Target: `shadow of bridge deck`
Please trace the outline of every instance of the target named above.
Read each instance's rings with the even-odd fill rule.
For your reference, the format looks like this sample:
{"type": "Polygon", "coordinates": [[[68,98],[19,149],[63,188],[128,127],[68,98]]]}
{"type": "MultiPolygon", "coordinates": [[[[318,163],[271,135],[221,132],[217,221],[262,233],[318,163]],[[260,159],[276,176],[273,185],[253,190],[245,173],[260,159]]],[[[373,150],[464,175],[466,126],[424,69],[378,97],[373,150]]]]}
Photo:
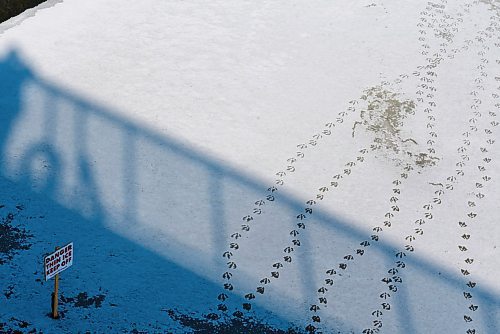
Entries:
{"type": "MultiPolygon", "coordinates": [[[[101,324],[85,322],[86,311],[75,315],[68,311],[66,324],[58,324],[63,331],[73,326],[84,329],[101,330],[107,325],[124,330],[149,325],[149,331],[177,328],[177,324],[167,317],[165,310],[177,308],[183,312],[199,315],[215,312],[216,296],[221,292],[222,282],[219,277],[226,267],[221,255],[227,246],[230,223],[227,217],[231,207],[239,208],[248,197],[261,196],[267,187],[263,182],[191,148],[175,139],[138,126],[109,109],[88,101],[41,78],[13,51],[0,61],[0,170],[3,200],[27,201],[26,212],[46,215],[40,223],[22,222],[34,235],[34,244],[30,250],[18,255],[14,262],[20,272],[14,272],[6,281],[15,282],[19,294],[16,301],[10,301],[3,312],[8,317],[35,317],[45,313],[44,297],[39,295],[41,256],[55,247],[55,242],[74,241],[76,250],[75,267],[63,275],[64,294],[71,295],[84,290],[94,294],[105,293],[108,304],[100,311],[101,324]],[[28,303],[32,306],[29,310],[22,306],[28,303]]],[[[435,272],[441,272],[439,283],[459,292],[464,281],[454,273],[444,270],[437,265],[413,256],[405,261],[431,280],[436,280],[435,272]]],[[[314,217],[325,227],[350,240],[365,240],[370,235],[330,214],[317,210],[314,217]]],[[[297,322],[303,315],[291,314],[280,305],[257,303],[253,310],[280,328],[297,322]]],[[[497,314],[500,303],[500,296],[478,288],[475,293],[486,307],[480,311],[490,334],[498,333],[497,314]]],[[[408,333],[417,332],[410,311],[413,301],[400,297],[401,327],[408,333]]],[[[280,194],[279,204],[291,212],[301,211],[304,204],[291,194],[280,194]]],[[[393,259],[394,245],[381,241],[374,245],[389,261],[393,259]]],[[[304,271],[302,287],[306,298],[315,294],[315,286],[304,271]]],[[[360,325],[339,323],[335,329],[343,334],[360,325]]],[[[235,289],[231,306],[235,307],[243,302],[242,295],[235,289]]],[[[43,323],[34,326],[52,326],[47,318],[43,323]]],[[[306,257],[300,263],[312,263],[306,257]]]]}

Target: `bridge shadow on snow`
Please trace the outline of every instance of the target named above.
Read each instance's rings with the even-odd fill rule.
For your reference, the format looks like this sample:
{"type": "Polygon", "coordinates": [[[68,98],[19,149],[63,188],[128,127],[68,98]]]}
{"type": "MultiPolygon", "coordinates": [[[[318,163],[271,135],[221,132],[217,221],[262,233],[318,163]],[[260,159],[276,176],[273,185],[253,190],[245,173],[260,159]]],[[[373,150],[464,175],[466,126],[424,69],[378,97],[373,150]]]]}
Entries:
{"type": "MultiPolygon", "coordinates": [[[[279,303],[254,303],[251,314],[259,315],[252,320],[229,316],[217,322],[203,316],[214,313],[218,314],[216,297],[222,290],[222,274],[226,265],[221,255],[229,243],[228,233],[240,225],[228,221],[229,212],[251,198],[262,195],[267,188],[264,183],[187,146],[178,140],[138,126],[109,109],[88,101],[41,78],[13,51],[0,61],[0,170],[1,200],[26,201],[24,216],[33,211],[41,218],[35,223],[27,220],[22,224],[34,234],[32,249],[16,256],[13,262],[27,277],[15,279],[18,291],[50,291],[50,285],[40,280],[41,257],[52,250],[56,243],[75,241],[75,267],[62,274],[63,306],[68,321],[76,316],[68,309],[78,291],[87,291],[92,295],[106,295],[100,318],[113,323],[116,314],[130,321],[130,330],[141,319],[156,319],[149,331],[175,330],[179,325],[198,333],[273,333],[292,326],[306,327],[294,320],[303,316],[291,314],[279,303]]],[[[436,265],[413,256],[406,260],[406,264],[415,268],[428,280],[440,280],[435,283],[459,294],[464,282],[459,276],[436,265]]],[[[370,235],[318,209],[314,215],[316,221],[347,240],[366,240],[370,235]]],[[[485,307],[478,311],[489,333],[499,333],[495,313],[500,303],[500,297],[479,288],[474,292],[485,307]]],[[[402,285],[397,300],[400,325],[406,333],[418,333],[417,325],[410,311],[416,307],[402,285]]],[[[21,315],[10,314],[18,318],[33,316],[46,312],[47,298],[37,293],[19,296],[35,306],[21,315]]],[[[305,269],[301,278],[305,312],[317,288],[305,269]]],[[[280,205],[291,213],[303,210],[303,204],[291,194],[279,194],[280,205]]],[[[237,287],[228,292],[230,310],[237,309],[245,301],[237,287]]],[[[394,246],[381,241],[374,245],[390,264],[393,260],[394,246]]],[[[346,333],[362,325],[339,322],[324,332],[346,333]]],[[[296,252],[297,262],[305,266],[312,263],[306,252],[296,252]]],[[[82,323],[84,319],[73,319],[75,324],[82,323]]],[[[309,244],[305,235],[303,245],[309,244]]]]}

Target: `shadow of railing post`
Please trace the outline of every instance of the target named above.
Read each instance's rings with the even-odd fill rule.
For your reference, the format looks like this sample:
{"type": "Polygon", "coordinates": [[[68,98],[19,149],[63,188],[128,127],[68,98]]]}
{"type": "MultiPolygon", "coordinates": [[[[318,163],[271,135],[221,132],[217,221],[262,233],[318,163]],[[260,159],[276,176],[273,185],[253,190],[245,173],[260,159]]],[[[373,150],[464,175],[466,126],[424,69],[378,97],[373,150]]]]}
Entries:
{"type": "MultiPolygon", "coordinates": [[[[11,129],[12,125],[19,115],[21,108],[21,90],[27,80],[32,77],[31,73],[25,65],[21,62],[19,57],[15,51],[10,51],[0,62],[0,71],[1,75],[0,84],[0,111],[0,123],[2,127],[0,133],[0,144],[2,149],[6,142],[6,141],[10,134],[8,129],[11,129]]],[[[0,168],[3,168],[3,160],[0,159],[0,168]]]]}

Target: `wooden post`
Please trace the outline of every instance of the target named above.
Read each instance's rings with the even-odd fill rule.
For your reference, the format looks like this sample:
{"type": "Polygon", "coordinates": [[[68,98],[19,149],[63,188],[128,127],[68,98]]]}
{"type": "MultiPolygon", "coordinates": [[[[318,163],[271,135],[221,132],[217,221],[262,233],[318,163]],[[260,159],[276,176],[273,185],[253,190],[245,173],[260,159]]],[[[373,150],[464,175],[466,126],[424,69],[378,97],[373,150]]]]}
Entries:
{"type": "MultiPolygon", "coordinates": [[[[52,315],[53,319],[57,319],[59,318],[58,309],[58,299],[59,279],[59,274],[57,274],[55,275],[54,286],[54,291],[52,295],[52,315]]],[[[60,249],[60,247],[56,247],[55,249],[56,251],[60,249]]]]}

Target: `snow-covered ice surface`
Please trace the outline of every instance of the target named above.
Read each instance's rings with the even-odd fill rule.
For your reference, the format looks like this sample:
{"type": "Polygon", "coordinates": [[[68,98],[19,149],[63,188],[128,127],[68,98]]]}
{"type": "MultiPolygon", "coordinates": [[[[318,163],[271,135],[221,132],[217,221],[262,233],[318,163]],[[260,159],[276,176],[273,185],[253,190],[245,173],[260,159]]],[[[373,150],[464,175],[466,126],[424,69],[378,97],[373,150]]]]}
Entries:
{"type": "Polygon", "coordinates": [[[0,292],[0,332],[87,333],[391,333],[435,333],[496,334],[500,332],[500,223],[500,146],[500,1],[438,0],[178,1],[66,0],[51,2],[0,25],[0,292]],[[44,282],[42,256],[69,242],[75,242],[75,265],[60,275],[60,320],[48,317],[53,281],[44,282]]]}

